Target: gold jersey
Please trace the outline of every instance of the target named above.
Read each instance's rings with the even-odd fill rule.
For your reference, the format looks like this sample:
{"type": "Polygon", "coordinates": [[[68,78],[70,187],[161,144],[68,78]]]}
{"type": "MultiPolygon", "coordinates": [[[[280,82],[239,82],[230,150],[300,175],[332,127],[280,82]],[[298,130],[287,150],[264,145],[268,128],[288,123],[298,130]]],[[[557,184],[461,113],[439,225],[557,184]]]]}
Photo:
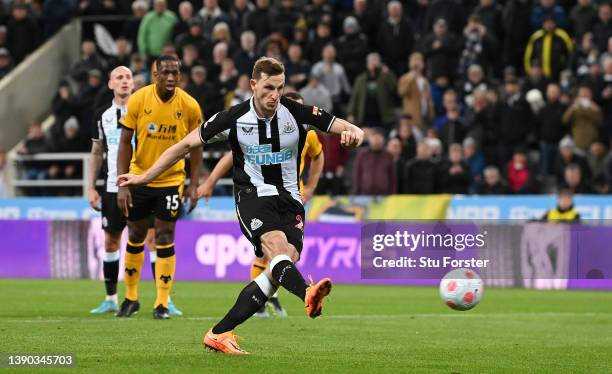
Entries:
{"type": "MultiPolygon", "coordinates": [[[[135,135],[134,148],[130,168],[130,173],[138,175],[149,169],[164,151],[184,138],[188,133],[197,128],[203,121],[200,107],[196,100],[184,91],[177,87],[172,98],[164,103],[157,94],[154,83],[137,91],[130,97],[127,107],[127,113],[121,118],[120,123],[127,128],[133,130],[135,135]]],[[[185,163],[182,159],[146,186],[153,187],[165,187],[182,185],[185,179],[185,163]]]]}
{"type": "Polygon", "coordinates": [[[300,193],[304,192],[303,191],[304,185],[302,178],[303,171],[305,166],[305,156],[308,155],[312,159],[321,153],[322,149],[322,145],[319,140],[315,131],[310,129],[307,134],[306,140],[304,146],[302,150],[300,166],[299,175],[299,183],[300,193]]]}

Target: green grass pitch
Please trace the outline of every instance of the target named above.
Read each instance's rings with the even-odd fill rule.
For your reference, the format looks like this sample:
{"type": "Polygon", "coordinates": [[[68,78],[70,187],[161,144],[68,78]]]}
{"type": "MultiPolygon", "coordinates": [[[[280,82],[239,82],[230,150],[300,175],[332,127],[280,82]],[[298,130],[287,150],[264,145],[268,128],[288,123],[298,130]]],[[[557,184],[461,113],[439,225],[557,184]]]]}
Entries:
{"type": "MultiPolygon", "coordinates": [[[[243,285],[236,283],[201,283],[179,282],[174,285],[173,298],[186,315],[167,321],[152,320],[153,283],[141,283],[141,313],[130,319],[118,319],[110,315],[94,316],[87,313],[101,301],[103,282],[83,281],[29,281],[0,279],[4,302],[0,312],[0,353],[72,353],[76,355],[76,369],[44,369],[53,372],[155,372],[293,373],[364,372],[515,373],[519,372],[582,373],[610,372],[612,365],[612,294],[605,292],[570,291],[539,291],[516,289],[486,289],[482,303],[472,311],[458,312],[448,309],[439,298],[437,288],[335,285],[321,318],[313,320],[306,317],[302,305],[294,296],[284,293],[280,297],[291,317],[284,319],[252,319],[237,328],[236,333],[244,337],[242,345],[252,355],[239,357],[206,352],[201,344],[202,336],[232,304],[243,285]]],[[[19,373],[35,369],[19,369],[19,373]]]]}

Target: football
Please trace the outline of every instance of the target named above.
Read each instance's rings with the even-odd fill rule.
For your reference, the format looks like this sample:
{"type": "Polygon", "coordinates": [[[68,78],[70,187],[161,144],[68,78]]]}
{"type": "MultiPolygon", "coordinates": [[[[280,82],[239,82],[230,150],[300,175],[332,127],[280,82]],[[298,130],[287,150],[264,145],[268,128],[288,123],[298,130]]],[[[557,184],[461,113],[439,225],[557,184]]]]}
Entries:
{"type": "Polygon", "coordinates": [[[460,268],[451,271],[444,276],[440,283],[440,295],[444,302],[451,308],[455,310],[464,311],[474,308],[481,300],[484,291],[483,282],[479,275],[470,269],[460,268]]]}

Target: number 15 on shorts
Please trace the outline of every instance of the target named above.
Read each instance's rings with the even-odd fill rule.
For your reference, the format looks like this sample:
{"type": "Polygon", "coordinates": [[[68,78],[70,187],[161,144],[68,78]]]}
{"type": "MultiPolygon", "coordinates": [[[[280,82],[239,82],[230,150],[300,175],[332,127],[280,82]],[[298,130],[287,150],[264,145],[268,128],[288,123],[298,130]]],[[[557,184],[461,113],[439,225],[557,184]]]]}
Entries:
{"type": "Polygon", "coordinates": [[[179,208],[180,202],[179,195],[177,194],[173,194],[175,195],[170,195],[166,196],[167,206],[166,204],[166,209],[170,211],[175,211],[179,208]]]}

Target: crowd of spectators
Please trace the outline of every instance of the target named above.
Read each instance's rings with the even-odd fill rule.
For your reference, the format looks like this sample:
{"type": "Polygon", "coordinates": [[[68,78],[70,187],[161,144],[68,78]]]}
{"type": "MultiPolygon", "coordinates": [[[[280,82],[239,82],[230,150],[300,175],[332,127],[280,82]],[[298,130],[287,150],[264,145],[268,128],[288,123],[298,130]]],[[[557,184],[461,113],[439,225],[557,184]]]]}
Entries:
{"type": "MultiPolygon", "coordinates": [[[[150,83],[150,64],[158,54],[176,54],[182,61],[183,76],[182,87],[197,99],[206,118],[227,107],[250,97],[249,76],[254,61],[261,56],[272,56],[286,63],[287,90],[299,91],[309,103],[346,118],[367,130],[367,142],[356,152],[345,151],[333,136],[320,135],[325,154],[325,165],[317,193],[381,195],[396,193],[453,193],[504,194],[549,193],[565,187],[577,193],[609,193],[612,175],[610,144],[612,126],[612,5],[609,0],[399,0],[196,0],[182,1],[162,0],[125,2],[84,0],[75,4],[78,15],[126,15],[126,21],[108,27],[115,40],[114,53],[103,53],[93,40],[83,40],[81,60],[73,66],[70,76],[59,88],[52,105],[56,120],[51,131],[58,151],[89,150],[93,109],[110,99],[105,83],[108,71],[121,64],[133,69],[137,88],[150,83]]],[[[57,173],[65,175],[72,170],[60,167],[57,173]]]]}

